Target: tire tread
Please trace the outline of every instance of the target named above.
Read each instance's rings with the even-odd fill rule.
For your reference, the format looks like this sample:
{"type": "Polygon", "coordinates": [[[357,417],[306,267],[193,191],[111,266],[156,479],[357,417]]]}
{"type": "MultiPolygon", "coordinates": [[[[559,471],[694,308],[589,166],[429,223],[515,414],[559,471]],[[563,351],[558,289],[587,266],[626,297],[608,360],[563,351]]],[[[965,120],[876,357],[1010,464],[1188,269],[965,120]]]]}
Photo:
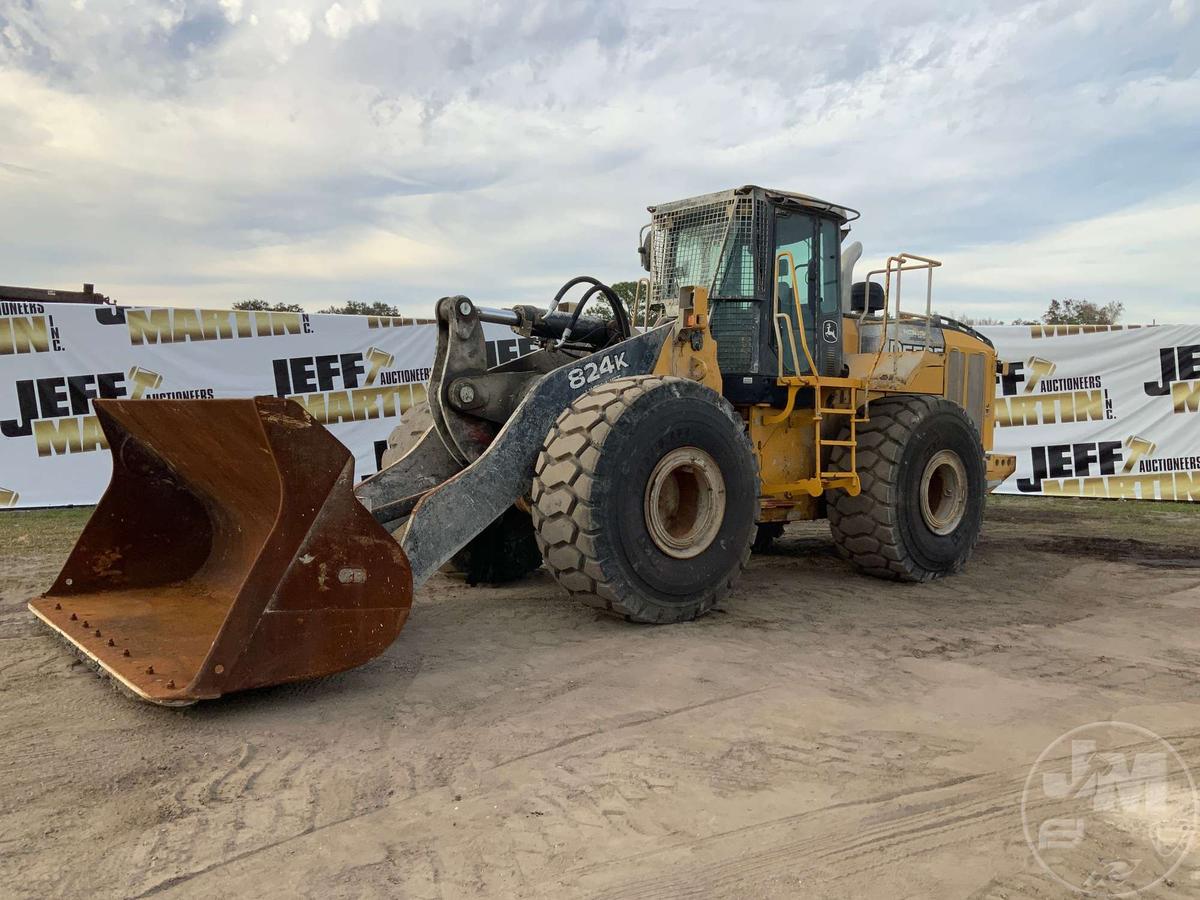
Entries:
{"type": "MultiPolygon", "coordinates": [[[[899,488],[898,477],[904,449],[909,437],[922,420],[949,407],[961,413],[961,409],[950,401],[934,395],[895,395],[872,401],[869,408],[870,421],[858,429],[857,461],[861,485],[861,493],[852,497],[844,491],[829,491],[827,511],[837,554],[862,572],[883,579],[913,582],[924,582],[949,573],[927,569],[914,558],[905,544],[896,512],[899,488]]],[[[831,469],[849,469],[849,447],[832,447],[830,455],[831,469]]],[[[975,529],[965,553],[950,571],[959,572],[979,539],[979,529],[975,529]]]]}
{"type": "MultiPolygon", "coordinates": [[[[674,608],[652,602],[641,596],[600,550],[596,539],[599,535],[592,499],[598,465],[608,436],[620,418],[646,395],[674,383],[693,383],[673,376],[644,375],[614,379],[582,395],[560,414],[549,433],[535,465],[531,506],[535,532],[547,569],[574,599],[588,606],[631,621],[661,623],[690,620],[710,610],[734,587],[749,561],[752,541],[748,540],[732,573],[686,607],[674,608]]],[[[740,417],[723,398],[717,397],[724,413],[736,423],[750,449],[740,417]]]]}

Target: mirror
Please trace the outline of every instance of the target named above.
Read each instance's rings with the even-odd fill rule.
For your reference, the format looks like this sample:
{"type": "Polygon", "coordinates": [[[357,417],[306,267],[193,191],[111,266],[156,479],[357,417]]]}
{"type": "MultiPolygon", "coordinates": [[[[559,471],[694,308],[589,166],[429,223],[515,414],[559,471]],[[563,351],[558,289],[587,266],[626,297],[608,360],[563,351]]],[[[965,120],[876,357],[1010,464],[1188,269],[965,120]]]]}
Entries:
{"type": "Polygon", "coordinates": [[[642,267],[646,272],[651,272],[651,265],[653,238],[653,233],[650,229],[650,225],[645,225],[642,230],[642,234],[640,237],[639,254],[642,267]]]}

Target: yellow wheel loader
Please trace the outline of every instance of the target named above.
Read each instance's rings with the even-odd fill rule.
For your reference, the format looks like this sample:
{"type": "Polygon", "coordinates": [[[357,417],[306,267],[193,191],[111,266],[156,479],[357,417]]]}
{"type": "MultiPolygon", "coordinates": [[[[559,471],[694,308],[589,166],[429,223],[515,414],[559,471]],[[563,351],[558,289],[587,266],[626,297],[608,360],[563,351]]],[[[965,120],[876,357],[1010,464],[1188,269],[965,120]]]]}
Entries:
{"type": "Polygon", "coordinates": [[[636,622],[679,623],[707,612],[730,591],[752,553],[790,521],[828,517],[839,553],[864,574],[918,582],[955,572],[965,564],[979,535],[986,492],[1012,471],[1014,459],[991,454],[995,352],[989,341],[965,325],[931,314],[933,259],[900,253],[856,283],[852,273],[862,245],[846,242],[854,210],[800,194],[747,186],[652,208],[639,250],[647,272],[632,310],[606,285],[588,276],[570,280],[545,307],[484,308],[459,295],[436,303],[437,345],[429,388],[428,425],[395,440],[383,470],[356,485],[350,453],[293,399],[95,401],[113,455],[112,481],[50,591],[30,603],[31,610],[134,695],[162,705],[184,705],[229,692],[325,675],[362,664],[386,649],[406,622],[414,589],[449,561],[478,580],[503,580],[544,565],[567,593],[583,603],[636,622]],[[489,368],[483,323],[503,323],[538,346],[535,352],[489,368]],[[901,278],[924,280],[923,312],[900,313],[901,278]],[[596,297],[607,299],[612,317],[588,313],[596,297]]]}

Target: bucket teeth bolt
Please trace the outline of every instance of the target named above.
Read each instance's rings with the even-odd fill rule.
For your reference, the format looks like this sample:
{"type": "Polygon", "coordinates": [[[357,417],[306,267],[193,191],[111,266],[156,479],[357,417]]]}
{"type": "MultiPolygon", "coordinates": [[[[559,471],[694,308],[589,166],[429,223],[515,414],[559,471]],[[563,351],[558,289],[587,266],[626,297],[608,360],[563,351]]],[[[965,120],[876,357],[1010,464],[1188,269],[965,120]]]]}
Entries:
{"type": "Polygon", "coordinates": [[[102,637],[102,634],[100,629],[96,629],[94,633],[95,637],[102,637]]]}
{"type": "Polygon", "coordinates": [[[111,647],[115,647],[115,642],[111,637],[108,641],[108,646],[111,647]]]}
{"type": "Polygon", "coordinates": [[[85,619],[81,625],[85,628],[89,628],[90,626],[89,622],[85,619]]]}
{"type": "Polygon", "coordinates": [[[72,621],[76,621],[78,617],[75,613],[72,613],[70,617],[71,622],[72,621]]]}
{"type": "Polygon", "coordinates": [[[124,657],[128,657],[131,655],[129,650],[128,649],[124,649],[122,654],[124,657]]]}
{"type": "Polygon", "coordinates": [[[146,670],[146,674],[150,675],[154,675],[154,670],[153,666],[148,666],[146,670]]]}
{"type": "Polygon", "coordinates": [[[62,608],[61,603],[56,603],[55,606],[55,610],[61,610],[62,608]]]}
{"type": "Polygon", "coordinates": [[[167,688],[172,689],[176,688],[175,687],[175,683],[173,680],[169,680],[167,684],[167,688]]]}

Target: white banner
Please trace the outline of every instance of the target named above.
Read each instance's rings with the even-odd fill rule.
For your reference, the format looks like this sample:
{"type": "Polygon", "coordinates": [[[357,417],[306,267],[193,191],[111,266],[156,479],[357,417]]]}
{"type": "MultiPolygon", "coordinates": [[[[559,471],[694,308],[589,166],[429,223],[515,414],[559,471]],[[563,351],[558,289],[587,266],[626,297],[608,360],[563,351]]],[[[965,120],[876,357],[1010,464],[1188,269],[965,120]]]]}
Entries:
{"type": "MultiPolygon", "coordinates": [[[[93,398],[191,398],[285,396],[298,400],[354,452],[358,479],[376,472],[386,439],[406,409],[423,398],[436,343],[436,326],[387,317],[0,302],[0,508],[96,503],[107,484],[111,468],[106,443],[90,404],[93,398]]],[[[488,329],[488,354],[492,365],[531,350],[529,342],[502,327],[488,329]]]]}
{"type": "Polygon", "coordinates": [[[1092,331],[1075,326],[1014,326],[981,328],[993,342],[1006,371],[997,375],[995,451],[1016,454],[1017,470],[998,490],[1003,493],[1160,500],[1200,500],[1200,326],[1166,326],[1092,331]]]}
{"type": "MultiPolygon", "coordinates": [[[[91,405],[92,398],[201,398],[270,395],[294,397],[353,451],[359,478],[375,473],[388,435],[410,404],[423,398],[435,346],[435,327],[397,318],[0,302],[0,508],[96,503],[109,479],[111,461],[91,405]]],[[[996,386],[996,450],[1017,455],[1017,471],[999,490],[1005,493],[1157,499],[1200,500],[1200,326],[1166,326],[1087,333],[1075,327],[985,327],[1006,367],[996,386]]],[[[489,364],[507,361],[533,348],[504,327],[488,328],[489,364]]]]}

